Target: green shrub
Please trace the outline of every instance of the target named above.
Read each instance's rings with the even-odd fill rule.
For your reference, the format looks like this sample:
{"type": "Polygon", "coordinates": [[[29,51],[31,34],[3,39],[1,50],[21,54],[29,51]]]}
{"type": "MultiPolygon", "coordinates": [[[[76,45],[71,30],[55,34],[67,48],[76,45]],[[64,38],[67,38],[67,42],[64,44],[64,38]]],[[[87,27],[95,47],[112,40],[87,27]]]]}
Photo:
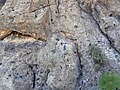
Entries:
{"type": "Polygon", "coordinates": [[[109,73],[105,73],[100,80],[100,90],[120,90],[120,75],[118,73],[112,72],[107,72],[109,73]]]}
{"type": "Polygon", "coordinates": [[[104,54],[100,48],[94,45],[90,45],[89,47],[89,51],[92,58],[94,60],[95,66],[95,67],[98,71],[100,67],[106,64],[106,60],[107,58],[105,54],[104,54]]]}

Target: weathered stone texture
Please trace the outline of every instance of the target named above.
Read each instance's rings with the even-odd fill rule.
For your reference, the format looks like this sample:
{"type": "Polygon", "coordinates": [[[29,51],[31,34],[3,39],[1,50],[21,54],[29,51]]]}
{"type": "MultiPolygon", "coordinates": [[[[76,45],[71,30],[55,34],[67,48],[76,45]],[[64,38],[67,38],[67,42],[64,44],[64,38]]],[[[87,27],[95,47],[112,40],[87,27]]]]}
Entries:
{"type": "Polygon", "coordinates": [[[108,71],[113,70],[120,73],[120,0],[4,0],[0,0],[0,61],[0,90],[99,90],[99,81],[100,77],[103,73],[108,71]],[[97,47],[106,55],[106,64],[100,67],[98,71],[96,71],[95,63],[90,53],[89,47],[92,45],[97,47]]]}
{"type": "Polygon", "coordinates": [[[64,89],[67,90],[74,90],[77,82],[76,83],[79,72],[78,71],[78,66],[79,58],[78,58],[75,46],[76,45],[69,40],[68,40],[55,35],[46,45],[39,42],[27,43],[21,44],[3,43],[1,42],[0,48],[1,46],[0,54],[1,58],[0,59],[0,81],[1,85],[0,88],[3,90],[5,89],[2,88],[6,88],[5,90],[31,90],[35,89],[36,90],[41,90],[43,87],[43,90],[47,90],[44,88],[48,88],[48,90],[64,89]]]}
{"type": "MultiPolygon", "coordinates": [[[[37,1],[36,0],[32,2],[30,1],[32,0],[22,0],[18,1],[14,0],[7,0],[4,6],[1,8],[0,13],[0,30],[6,30],[6,29],[8,30],[15,31],[19,33],[21,33],[25,35],[29,35],[37,39],[46,40],[47,36],[46,36],[48,29],[48,19],[49,21],[48,14],[49,14],[48,7],[42,8],[39,3],[40,3],[39,0],[37,1]],[[36,5],[37,2],[37,7],[34,10],[34,8],[36,5]]],[[[43,5],[45,5],[44,2],[43,5]]]]}

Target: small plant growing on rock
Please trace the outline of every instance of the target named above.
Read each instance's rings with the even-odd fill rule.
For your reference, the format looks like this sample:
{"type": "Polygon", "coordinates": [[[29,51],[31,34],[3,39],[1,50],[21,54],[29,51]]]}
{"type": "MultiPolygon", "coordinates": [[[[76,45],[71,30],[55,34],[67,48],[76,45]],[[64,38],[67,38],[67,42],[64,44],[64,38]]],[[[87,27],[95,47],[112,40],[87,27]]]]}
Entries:
{"type": "Polygon", "coordinates": [[[89,47],[89,51],[91,56],[94,61],[96,71],[97,71],[101,68],[100,67],[106,64],[106,61],[107,57],[106,56],[99,47],[94,45],[90,45],[89,47]]]}
{"type": "Polygon", "coordinates": [[[106,73],[101,77],[100,82],[100,90],[120,90],[120,75],[117,73],[113,71],[109,71],[111,72],[106,73]]]}

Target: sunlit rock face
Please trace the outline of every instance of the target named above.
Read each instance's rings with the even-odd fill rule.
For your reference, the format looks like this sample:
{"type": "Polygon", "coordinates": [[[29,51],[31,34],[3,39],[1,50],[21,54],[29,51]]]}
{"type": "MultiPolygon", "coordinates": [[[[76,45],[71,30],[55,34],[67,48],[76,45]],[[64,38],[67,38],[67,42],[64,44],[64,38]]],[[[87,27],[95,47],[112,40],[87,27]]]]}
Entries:
{"type": "MultiPolygon", "coordinates": [[[[42,8],[43,6],[41,6],[42,3],[38,0],[7,0],[5,4],[2,7],[0,11],[0,30],[9,30],[14,31],[20,33],[22,33],[24,35],[29,35],[34,38],[44,40],[48,39],[47,38],[46,33],[47,35],[48,30],[48,26],[49,14],[48,16],[49,12],[48,7],[42,8]]],[[[0,2],[3,3],[3,2],[4,1],[0,2]]],[[[42,4],[44,5],[44,3],[42,4]]]]}
{"type": "Polygon", "coordinates": [[[120,73],[120,0],[0,0],[0,90],[99,90],[99,80],[102,75],[103,74],[108,71],[115,71],[120,73]]]}

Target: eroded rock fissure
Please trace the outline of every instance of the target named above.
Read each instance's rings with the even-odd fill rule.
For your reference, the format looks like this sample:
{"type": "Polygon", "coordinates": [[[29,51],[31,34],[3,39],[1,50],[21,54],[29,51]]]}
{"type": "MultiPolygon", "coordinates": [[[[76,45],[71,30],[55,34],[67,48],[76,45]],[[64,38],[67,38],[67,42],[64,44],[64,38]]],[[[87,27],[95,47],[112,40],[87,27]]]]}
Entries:
{"type": "Polygon", "coordinates": [[[33,71],[33,88],[34,90],[36,83],[35,85],[36,81],[36,74],[34,70],[33,71]]]}
{"type": "Polygon", "coordinates": [[[110,46],[119,54],[120,54],[119,50],[117,50],[114,46],[112,41],[108,35],[104,33],[100,27],[100,26],[96,19],[92,16],[93,19],[96,23],[98,27],[101,34],[106,37],[109,42],[110,46]]]}
{"type": "Polygon", "coordinates": [[[35,88],[36,84],[36,74],[34,68],[33,70],[33,66],[26,63],[31,70],[33,74],[33,81],[32,79],[33,85],[33,90],[35,88]]]}
{"type": "Polygon", "coordinates": [[[35,88],[36,76],[35,71],[34,71],[32,66],[30,65],[27,66],[31,69],[31,70],[33,73],[33,90],[35,88]]]}
{"type": "Polygon", "coordinates": [[[79,1],[77,0],[76,0],[78,3],[79,8],[84,12],[88,14],[90,17],[91,15],[92,20],[93,19],[97,26],[100,33],[108,40],[110,47],[112,47],[119,55],[120,53],[114,46],[113,43],[110,39],[108,35],[104,33],[100,26],[98,22],[90,12],[88,12],[82,8],[79,1]]]}
{"type": "Polygon", "coordinates": [[[60,3],[60,1],[59,0],[55,0],[57,8],[57,13],[60,13],[59,9],[60,3]]]}
{"type": "Polygon", "coordinates": [[[50,69],[48,69],[45,71],[45,75],[43,79],[45,80],[43,80],[44,82],[42,83],[42,87],[44,87],[47,81],[49,73],[50,73],[50,69]]]}
{"type": "Polygon", "coordinates": [[[43,6],[32,11],[33,12],[37,11],[38,10],[46,8],[52,5],[49,4],[44,6],[43,6]]]}
{"type": "Polygon", "coordinates": [[[37,38],[33,36],[28,34],[24,34],[16,31],[9,30],[9,31],[2,35],[0,35],[0,40],[3,40],[12,34],[17,35],[28,37],[34,38],[34,39],[42,41],[47,41],[45,39],[41,38],[37,38]]]}
{"type": "Polygon", "coordinates": [[[79,44],[75,43],[77,56],[78,56],[78,70],[79,74],[77,80],[77,87],[80,86],[80,82],[83,75],[82,67],[83,67],[81,60],[80,53],[78,49],[78,45],[79,44]]]}

